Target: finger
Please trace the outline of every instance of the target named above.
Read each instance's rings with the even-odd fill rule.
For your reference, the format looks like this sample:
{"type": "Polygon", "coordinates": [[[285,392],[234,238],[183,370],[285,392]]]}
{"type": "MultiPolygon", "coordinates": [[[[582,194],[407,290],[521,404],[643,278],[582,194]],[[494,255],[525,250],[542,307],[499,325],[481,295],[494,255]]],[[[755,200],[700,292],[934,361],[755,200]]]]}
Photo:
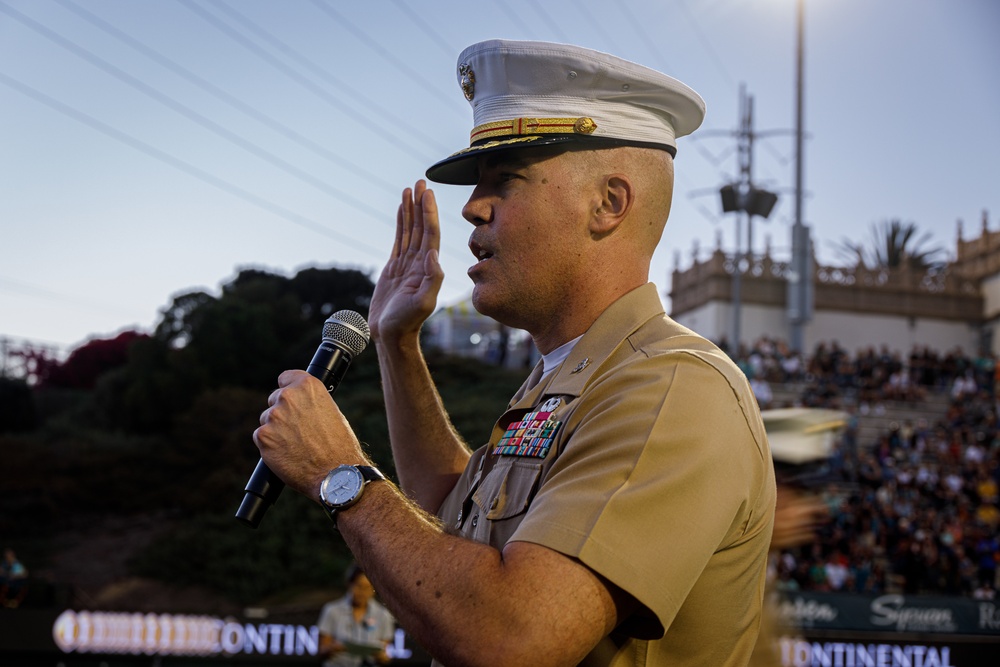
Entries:
{"type": "Polygon", "coordinates": [[[401,251],[400,247],[402,242],[402,230],[404,223],[404,208],[402,203],[397,209],[396,222],[396,228],[394,242],[388,264],[397,258],[401,251]]]}
{"type": "Polygon", "coordinates": [[[269,396],[267,401],[269,406],[272,406],[276,404],[280,393],[280,389],[275,389],[269,396]]]}
{"type": "Polygon", "coordinates": [[[438,210],[435,196],[433,190],[426,189],[420,200],[423,226],[422,244],[422,248],[426,250],[438,250],[440,247],[440,228],[438,210]]]}
{"type": "Polygon", "coordinates": [[[424,214],[422,202],[426,189],[426,182],[423,180],[418,180],[414,187],[413,196],[413,209],[412,213],[413,217],[413,223],[409,250],[416,252],[422,250],[422,241],[424,233],[424,214]]]}
{"type": "Polygon", "coordinates": [[[410,236],[413,223],[413,207],[412,190],[406,187],[403,192],[400,210],[402,214],[400,220],[401,224],[397,226],[397,238],[398,254],[395,256],[401,256],[409,250],[410,242],[410,236]]]}
{"type": "Polygon", "coordinates": [[[306,371],[296,369],[291,369],[282,372],[278,377],[278,383],[279,389],[298,383],[302,378],[302,376],[311,377],[306,371]]]}

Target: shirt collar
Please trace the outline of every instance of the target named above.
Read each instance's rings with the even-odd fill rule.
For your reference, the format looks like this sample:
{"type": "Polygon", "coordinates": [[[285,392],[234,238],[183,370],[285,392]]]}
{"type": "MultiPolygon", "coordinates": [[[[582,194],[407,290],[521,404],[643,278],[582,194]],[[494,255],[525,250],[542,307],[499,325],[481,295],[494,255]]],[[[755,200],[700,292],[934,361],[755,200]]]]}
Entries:
{"type": "Polygon", "coordinates": [[[583,335],[581,335],[550,352],[542,356],[543,365],[542,378],[546,377],[549,373],[555,370],[568,356],[578,341],[582,339],[583,335]]]}
{"type": "Polygon", "coordinates": [[[606,359],[633,333],[648,320],[665,315],[664,307],[654,284],[648,283],[625,294],[607,308],[597,319],[583,336],[554,350],[552,354],[567,346],[571,346],[563,362],[553,370],[555,375],[544,393],[572,396],[579,396],[606,359]]]}

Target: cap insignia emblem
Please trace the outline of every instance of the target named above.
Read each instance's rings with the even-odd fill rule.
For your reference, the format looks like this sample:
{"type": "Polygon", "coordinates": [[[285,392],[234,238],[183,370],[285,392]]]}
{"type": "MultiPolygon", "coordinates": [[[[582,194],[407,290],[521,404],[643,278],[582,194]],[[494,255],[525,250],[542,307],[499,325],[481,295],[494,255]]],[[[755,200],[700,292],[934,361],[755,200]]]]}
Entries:
{"type": "Polygon", "coordinates": [[[459,64],[460,86],[466,99],[471,102],[474,96],[475,82],[475,75],[470,65],[465,63],[459,64]]]}

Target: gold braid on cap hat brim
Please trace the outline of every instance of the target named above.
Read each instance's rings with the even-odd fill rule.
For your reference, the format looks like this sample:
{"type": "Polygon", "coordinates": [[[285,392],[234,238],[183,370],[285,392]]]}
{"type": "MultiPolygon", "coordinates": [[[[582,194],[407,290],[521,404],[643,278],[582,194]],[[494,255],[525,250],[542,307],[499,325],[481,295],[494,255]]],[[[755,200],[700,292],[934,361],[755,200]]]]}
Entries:
{"type": "Polygon", "coordinates": [[[592,135],[598,126],[590,117],[568,118],[535,118],[523,117],[507,120],[496,121],[479,125],[474,128],[470,135],[470,145],[483,140],[506,137],[542,134],[565,134],[592,135]]]}

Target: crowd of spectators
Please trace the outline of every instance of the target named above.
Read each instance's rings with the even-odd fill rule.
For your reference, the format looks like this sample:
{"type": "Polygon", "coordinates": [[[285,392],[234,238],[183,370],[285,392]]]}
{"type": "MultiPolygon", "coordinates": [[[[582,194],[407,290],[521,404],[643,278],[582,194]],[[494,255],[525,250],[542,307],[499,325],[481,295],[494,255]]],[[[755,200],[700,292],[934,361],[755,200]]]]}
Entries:
{"type": "Polygon", "coordinates": [[[780,341],[763,338],[736,358],[753,383],[762,407],[775,407],[770,384],[796,388],[794,405],[840,409],[851,415],[830,461],[826,484],[812,491],[821,495],[829,508],[829,517],[808,546],[783,550],[772,563],[777,587],[784,590],[961,595],[993,600],[997,590],[1000,559],[998,488],[1000,484],[1000,434],[997,421],[997,381],[1000,371],[993,356],[970,357],[958,349],[942,354],[924,347],[914,348],[907,357],[884,348],[868,348],[851,355],[835,342],[819,344],[808,358],[794,354],[780,341]],[[887,425],[874,436],[871,429],[859,430],[859,416],[883,416],[887,425]]]}

